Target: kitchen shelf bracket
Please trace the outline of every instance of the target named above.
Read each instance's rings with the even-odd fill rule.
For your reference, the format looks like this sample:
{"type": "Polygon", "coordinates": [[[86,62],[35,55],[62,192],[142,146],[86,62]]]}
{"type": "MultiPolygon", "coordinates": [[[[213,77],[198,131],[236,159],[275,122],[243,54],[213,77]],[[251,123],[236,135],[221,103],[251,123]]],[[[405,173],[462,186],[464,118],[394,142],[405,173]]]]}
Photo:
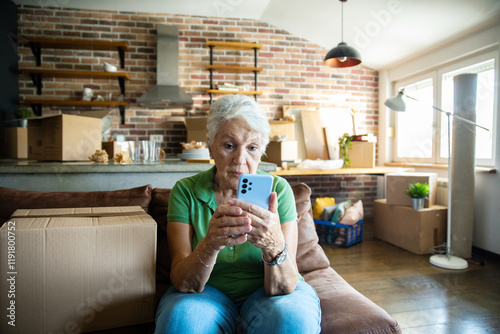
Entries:
{"type": "Polygon", "coordinates": [[[119,110],[120,114],[121,124],[125,124],[125,106],[119,106],[119,110]]]}
{"type": "Polygon", "coordinates": [[[37,90],[37,95],[41,95],[42,93],[42,78],[41,74],[31,73],[30,72],[30,76],[34,85],[36,86],[37,90]]]}
{"type": "Polygon", "coordinates": [[[118,47],[118,51],[120,60],[120,64],[121,68],[124,68],[125,66],[124,62],[125,56],[125,51],[123,47],[118,47]]]}

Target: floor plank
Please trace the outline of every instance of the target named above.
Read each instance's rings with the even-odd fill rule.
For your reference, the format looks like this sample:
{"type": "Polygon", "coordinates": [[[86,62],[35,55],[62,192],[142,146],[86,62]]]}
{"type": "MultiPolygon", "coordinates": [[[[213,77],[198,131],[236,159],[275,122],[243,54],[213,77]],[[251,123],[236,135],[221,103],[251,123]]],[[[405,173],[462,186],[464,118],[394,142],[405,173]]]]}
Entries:
{"type": "Polygon", "coordinates": [[[330,260],[333,268],[356,289],[386,310],[399,322],[405,334],[422,333],[454,333],[500,333],[500,256],[477,250],[473,252],[473,261],[466,270],[448,270],[436,267],[429,263],[429,255],[417,255],[388,243],[373,238],[373,223],[369,220],[364,220],[363,241],[348,248],[340,248],[326,245],[322,246],[330,260]],[[484,261],[484,265],[478,264],[484,261]]]}

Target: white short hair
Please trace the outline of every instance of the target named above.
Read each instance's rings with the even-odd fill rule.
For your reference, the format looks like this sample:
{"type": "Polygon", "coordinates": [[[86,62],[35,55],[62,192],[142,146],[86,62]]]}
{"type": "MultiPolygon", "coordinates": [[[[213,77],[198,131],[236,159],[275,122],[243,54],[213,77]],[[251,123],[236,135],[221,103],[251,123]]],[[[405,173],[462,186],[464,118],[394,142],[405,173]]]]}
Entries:
{"type": "Polygon", "coordinates": [[[254,130],[262,134],[262,153],[263,155],[269,142],[270,127],[268,118],[265,112],[256,101],[244,95],[239,94],[237,95],[226,95],[216,100],[211,106],[207,121],[207,137],[208,145],[211,146],[221,125],[228,121],[238,118],[243,120],[254,130]]]}

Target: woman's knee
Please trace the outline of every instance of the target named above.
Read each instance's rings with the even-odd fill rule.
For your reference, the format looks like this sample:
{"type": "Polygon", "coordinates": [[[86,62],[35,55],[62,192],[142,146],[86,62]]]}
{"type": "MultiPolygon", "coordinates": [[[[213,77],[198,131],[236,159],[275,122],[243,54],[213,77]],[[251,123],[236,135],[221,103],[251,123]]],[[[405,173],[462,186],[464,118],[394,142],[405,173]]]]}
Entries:
{"type": "Polygon", "coordinates": [[[238,317],[236,306],[225,296],[217,290],[211,287],[207,286],[204,292],[190,294],[180,293],[171,288],[165,294],[159,304],[156,316],[156,329],[155,333],[231,333],[236,327],[236,321],[238,317]]]}
{"type": "Polygon", "coordinates": [[[245,303],[241,311],[243,327],[248,327],[248,333],[256,332],[264,333],[288,333],[292,332],[309,333],[318,333],[320,329],[321,311],[318,298],[314,289],[304,282],[300,282],[294,292],[288,295],[272,297],[266,297],[263,291],[258,292],[251,296],[245,303]]]}

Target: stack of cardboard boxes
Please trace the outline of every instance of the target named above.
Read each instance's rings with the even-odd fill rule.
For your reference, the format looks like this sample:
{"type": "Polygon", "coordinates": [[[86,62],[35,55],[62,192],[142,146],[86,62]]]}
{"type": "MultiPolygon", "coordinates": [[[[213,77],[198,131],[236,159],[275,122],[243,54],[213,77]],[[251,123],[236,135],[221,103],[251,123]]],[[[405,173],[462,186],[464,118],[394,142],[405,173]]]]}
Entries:
{"type": "Polygon", "coordinates": [[[374,233],[375,237],[405,249],[416,254],[429,254],[434,246],[440,245],[446,241],[446,234],[447,207],[440,205],[436,205],[437,181],[437,174],[433,173],[395,173],[386,175],[386,199],[374,200],[374,233]],[[405,192],[409,184],[416,183],[428,183],[430,187],[430,192],[422,210],[417,210],[413,209],[411,199],[405,192]]]}
{"type": "Polygon", "coordinates": [[[140,206],[49,209],[18,209],[0,229],[0,262],[2,270],[0,274],[0,304],[6,316],[0,323],[0,333],[79,333],[131,325],[153,321],[154,317],[157,224],[140,206]]]}

